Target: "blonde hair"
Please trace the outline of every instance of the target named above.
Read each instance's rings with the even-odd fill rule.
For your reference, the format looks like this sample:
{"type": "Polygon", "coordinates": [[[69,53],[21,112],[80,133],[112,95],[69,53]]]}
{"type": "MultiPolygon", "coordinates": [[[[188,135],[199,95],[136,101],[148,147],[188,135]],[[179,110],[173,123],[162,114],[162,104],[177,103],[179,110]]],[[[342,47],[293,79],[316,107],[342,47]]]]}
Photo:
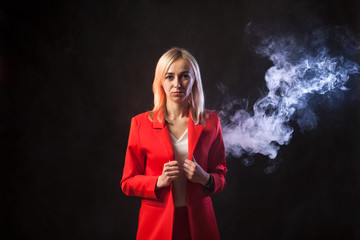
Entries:
{"type": "Polygon", "coordinates": [[[194,72],[195,78],[189,98],[189,103],[191,111],[192,118],[195,124],[204,123],[204,96],[201,79],[200,70],[197,62],[193,56],[186,50],[181,48],[173,47],[162,55],[159,60],[156,67],[155,71],[155,75],[153,84],[154,102],[154,108],[149,113],[149,119],[153,122],[153,116],[157,111],[157,117],[160,122],[164,116],[166,107],[166,96],[162,84],[165,78],[165,75],[169,68],[172,63],[179,59],[184,59],[188,60],[194,72]]]}

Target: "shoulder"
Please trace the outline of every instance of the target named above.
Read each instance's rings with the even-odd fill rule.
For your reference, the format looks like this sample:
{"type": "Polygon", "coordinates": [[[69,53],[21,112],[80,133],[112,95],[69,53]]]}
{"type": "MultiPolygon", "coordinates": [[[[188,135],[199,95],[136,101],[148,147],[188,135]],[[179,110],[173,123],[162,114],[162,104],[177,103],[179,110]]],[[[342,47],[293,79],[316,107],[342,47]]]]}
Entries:
{"type": "Polygon", "coordinates": [[[141,113],[133,117],[131,121],[133,125],[134,124],[135,124],[139,126],[143,126],[152,125],[152,123],[150,119],[149,118],[149,112],[143,112],[145,113],[141,113]]]}
{"type": "Polygon", "coordinates": [[[214,110],[206,110],[204,113],[206,123],[207,122],[209,121],[214,122],[219,122],[219,118],[218,114],[216,114],[214,110]]]}
{"type": "Polygon", "coordinates": [[[214,110],[207,110],[204,112],[204,116],[205,120],[207,126],[215,127],[215,128],[220,124],[220,120],[218,114],[216,114],[214,110]]]}
{"type": "Polygon", "coordinates": [[[150,119],[148,117],[149,112],[145,112],[138,114],[131,119],[135,119],[137,121],[143,121],[147,119],[150,121],[150,119]]]}

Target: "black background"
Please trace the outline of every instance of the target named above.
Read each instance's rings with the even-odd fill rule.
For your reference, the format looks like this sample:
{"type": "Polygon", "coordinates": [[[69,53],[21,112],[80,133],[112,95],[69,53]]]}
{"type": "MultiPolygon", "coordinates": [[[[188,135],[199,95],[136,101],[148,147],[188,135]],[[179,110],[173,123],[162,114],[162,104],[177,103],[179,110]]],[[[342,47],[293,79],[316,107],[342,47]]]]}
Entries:
{"type": "MultiPolygon", "coordinates": [[[[135,239],[140,199],[125,196],[119,187],[131,117],[152,108],[152,80],[157,59],[170,47],[179,46],[188,49],[197,59],[201,68],[207,108],[219,110],[222,98],[216,85],[220,82],[230,89],[230,93],[254,102],[265,88],[264,75],[271,63],[253,52],[252,41],[245,32],[247,23],[285,23],[300,27],[315,25],[348,25],[355,33],[360,33],[360,3],[356,1],[288,1],[282,0],[226,1],[88,1],[13,1],[1,2],[0,13],[1,38],[0,79],[2,187],[1,208],[1,239],[135,239]]],[[[290,144],[281,148],[280,155],[281,162],[274,173],[265,175],[264,170],[268,164],[266,157],[255,155],[253,166],[245,167],[240,159],[228,158],[227,188],[220,194],[213,196],[214,206],[222,239],[360,239],[360,139],[360,113],[358,96],[348,96],[336,109],[329,109],[326,105],[318,108],[319,122],[317,129],[302,133],[296,129],[290,144]]]]}

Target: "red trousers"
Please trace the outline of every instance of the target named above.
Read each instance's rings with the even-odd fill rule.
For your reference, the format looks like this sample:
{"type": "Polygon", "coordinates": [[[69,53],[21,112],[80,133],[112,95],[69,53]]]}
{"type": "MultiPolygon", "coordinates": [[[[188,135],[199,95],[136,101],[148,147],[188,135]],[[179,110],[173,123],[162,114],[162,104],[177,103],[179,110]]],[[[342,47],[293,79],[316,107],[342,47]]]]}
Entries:
{"type": "Polygon", "coordinates": [[[182,207],[175,207],[174,215],[173,232],[172,236],[172,240],[191,240],[188,217],[187,208],[186,206],[182,207]]]}

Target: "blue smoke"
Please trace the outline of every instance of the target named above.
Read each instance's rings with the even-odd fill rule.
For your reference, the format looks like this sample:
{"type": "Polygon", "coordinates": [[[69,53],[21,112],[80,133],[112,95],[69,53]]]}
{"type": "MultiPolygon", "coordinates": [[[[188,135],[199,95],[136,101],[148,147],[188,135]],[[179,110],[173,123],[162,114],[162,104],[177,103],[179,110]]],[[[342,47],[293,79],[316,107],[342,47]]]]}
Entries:
{"type": "Polygon", "coordinates": [[[271,160],[277,157],[279,146],[289,144],[294,129],[288,122],[295,121],[303,131],[315,128],[318,120],[313,108],[313,104],[308,103],[313,96],[325,96],[329,98],[335,98],[348,90],[346,85],[351,75],[359,73],[359,66],[356,62],[356,57],[359,52],[359,43],[349,29],[337,27],[331,28],[320,28],[303,35],[295,34],[282,34],[268,35],[260,32],[259,28],[250,25],[249,29],[261,39],[255,50],[257,54],[267,58],[274,64],[266,71],[265,80],[268,91],[266,95],[256,101],[251,112],[244,108],[234,111],[232,115],[228,112],[240,101],[232,99],[229,103],[224,105],[221,114],[223,121],[223,133],[226,153],[240,158],[244,153],[251,155],[257,153],[268,156],[271,160]]]}

